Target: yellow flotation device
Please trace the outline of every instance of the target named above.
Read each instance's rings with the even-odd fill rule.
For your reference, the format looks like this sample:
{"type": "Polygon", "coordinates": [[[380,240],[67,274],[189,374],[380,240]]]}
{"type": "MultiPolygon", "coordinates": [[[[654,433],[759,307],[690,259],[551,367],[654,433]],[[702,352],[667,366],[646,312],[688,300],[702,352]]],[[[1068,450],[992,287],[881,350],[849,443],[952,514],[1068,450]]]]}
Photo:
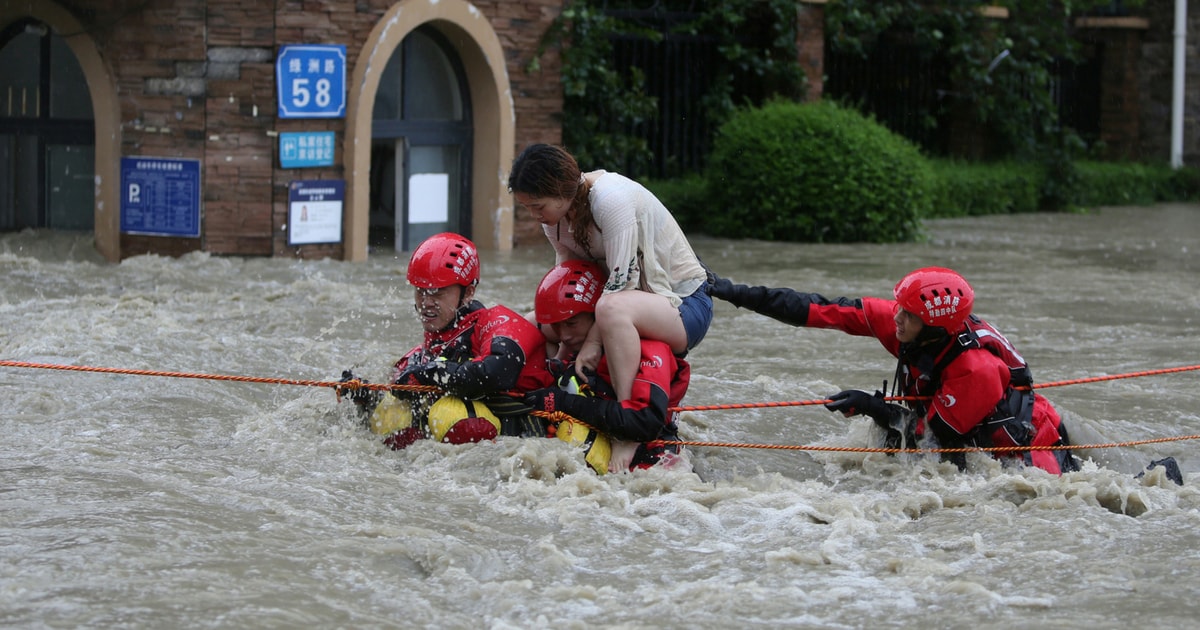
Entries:
{"type": "Polygon", "coordinates": [[[386,392],[369,417],[369,427],[372,432],[379,435],[390,435],[395,432],[411,426],[413,417],[411,403],[406,399],[398,399],[389,392],[386,392]]]}
{"type": "MultiPolygon", "coordinates": [[[[568,419],[558,424],[555,435],[561,440],[575,446],[582,446],[585,454],[585,462],[598,474],[602,475],[607,474],[611,455],[611,444],[607,436],[580,423],[568,419]]],[[[559,387],[568,393],[586,396],[592,396],[592,390],[586,385],[581,383],[576,375],[572,374],[559,381],[559,387]]]]}
{"type": "Polygon", "coordinates": [[[428,415],[428,425],[429,433],[435,441],[460,444],[494,439],[499,433],[501,422],[483,402],[467,400],[452,396],[443,396],[430,407],[428,415]]]}
{"type": "Polygon", "coordinates": [[[607,436],[584,425],[571,420],[565,420],[558,424],[555,437],[574,446],[581,446],[584,450],[584,460],[597,474],[603,475],[607,473],[611,454],[611,445],[607,436]]]}

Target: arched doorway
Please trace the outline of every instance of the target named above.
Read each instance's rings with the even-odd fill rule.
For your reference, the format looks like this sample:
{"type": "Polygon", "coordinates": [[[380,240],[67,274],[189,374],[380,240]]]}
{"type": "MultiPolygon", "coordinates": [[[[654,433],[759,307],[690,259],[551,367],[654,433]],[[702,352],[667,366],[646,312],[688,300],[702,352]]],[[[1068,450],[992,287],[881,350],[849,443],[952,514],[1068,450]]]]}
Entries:
{"type": "Polygon", "coordinates": [[[482,19],[477,9],[465,0],[400,0],[381,17],[364,42],[350,80],[344,150],[347,181],[344,256],[348,260],[366,260],[368,249],[372,189],[371,185],[375,94],[381,89],[384,70],[409,34],[426,26],[444,37],[461,63],[466,87],[462,94],[470,94],[469,119],[472,139],[468,145],[470,169],[462,174],[470,212],[463,227],[481,249],[511,250],[513,243],[513,211],[511,195],[506,191],[506,172],[511,166],[514,147],[515,112],[506,69],[506,51],[487,19],[482,19]]]}
{"type": "Polygon", "coordinates": [[[90,231],[94,229],[95,201],[95,126],[91,98],[83,69],[66,41],[44,23],[35,19],[21,19],[10,24],[0,32],[0,231],[40,228],[90,231]]]}
{"type": "Polygon", "coordinates": [[[409,252],[428,236],[449,230],[471,237],[471,195],[472,133],[470,96],[460,58],[443,35],[429,26],[421,26],[410,33],[393,53],[384,70],[374,101],[372,126],[370,247],[409,252]]]}

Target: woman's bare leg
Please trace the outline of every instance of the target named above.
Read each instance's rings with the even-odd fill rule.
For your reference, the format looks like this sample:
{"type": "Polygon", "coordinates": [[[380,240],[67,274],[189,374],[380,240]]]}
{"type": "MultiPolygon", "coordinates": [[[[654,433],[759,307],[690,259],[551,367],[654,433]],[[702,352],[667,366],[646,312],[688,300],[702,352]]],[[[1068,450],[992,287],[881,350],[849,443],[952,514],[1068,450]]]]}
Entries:
{"type": "Polygon", "coordinates": [[[619,400],[628,400],[631,396],[633,379],[638,370],[641,354],[641,339],[654,339],[669,344],[673,352],[682,353],[687,347],[687,334],[678,310],[665,296],[639,290],[627,290],[602,296],[596,307],[596,324],[600,329],[602,343],[612,377],[612,383],[619,400]]]}

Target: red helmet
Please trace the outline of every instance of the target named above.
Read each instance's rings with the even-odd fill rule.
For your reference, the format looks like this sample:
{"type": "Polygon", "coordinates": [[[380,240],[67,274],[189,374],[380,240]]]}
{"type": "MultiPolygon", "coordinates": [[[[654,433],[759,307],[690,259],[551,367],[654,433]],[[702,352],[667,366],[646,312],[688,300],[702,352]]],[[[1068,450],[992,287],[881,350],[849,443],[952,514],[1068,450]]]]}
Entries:
{"type": "Polygon", "coordinates": [[[540,282],[535,299],[535,307],[536,319],[539,324],[554,324],[565,320],[581,312],[594,312],[604,285],[604,274],[600,267],[594,263],[581,260],[569,260],[552,268],[540,282]]]}
{"type": "Polygon", "coordinates": [[[453,285],[471,286],[478,282],[480,275],[480,262],[475,245],[468,239],[460,235],[452,233],[441,233],[430,237],[421,243],[413,253],[408,266],[407,275],[408,282],[417,288],[436,289],[453,285]]]}
{"type": "Polygon", "coordinates": [[[973,289],[961,275],[950,269],[938,267],[927,267],[910,272],[895,286],[894,295],[901,308],[920,317],[925,325],[941,327],[952,333],[957,332],[971,313],[974,299],[973,289]]]}

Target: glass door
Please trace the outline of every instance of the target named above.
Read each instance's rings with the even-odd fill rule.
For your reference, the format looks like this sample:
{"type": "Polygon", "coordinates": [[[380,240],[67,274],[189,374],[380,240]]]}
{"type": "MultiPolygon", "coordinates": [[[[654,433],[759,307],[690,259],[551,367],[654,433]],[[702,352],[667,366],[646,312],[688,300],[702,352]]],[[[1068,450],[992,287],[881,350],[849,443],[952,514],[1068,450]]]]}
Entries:
{"type": "Polygon", "coordinates": [[[374,103],[370,244],[374,248],[392,247],[395,251],[410,251],[428,236],[447,230],[470,237],[470,149],[472,140],[469,100],[461,65],[452,47],[434,28],[423,26],[413,31],[396,51],[385,69],[374,103]]]}
{"type": "Polygon", "coordinates": [[[0,32],[0,230],[43,228],[90,231],[94,228],[95,198],[94,169],[94,121],[91,101],[82,69],[66,42],[44,24],[34,20],[22,20],[0,32]]]}

